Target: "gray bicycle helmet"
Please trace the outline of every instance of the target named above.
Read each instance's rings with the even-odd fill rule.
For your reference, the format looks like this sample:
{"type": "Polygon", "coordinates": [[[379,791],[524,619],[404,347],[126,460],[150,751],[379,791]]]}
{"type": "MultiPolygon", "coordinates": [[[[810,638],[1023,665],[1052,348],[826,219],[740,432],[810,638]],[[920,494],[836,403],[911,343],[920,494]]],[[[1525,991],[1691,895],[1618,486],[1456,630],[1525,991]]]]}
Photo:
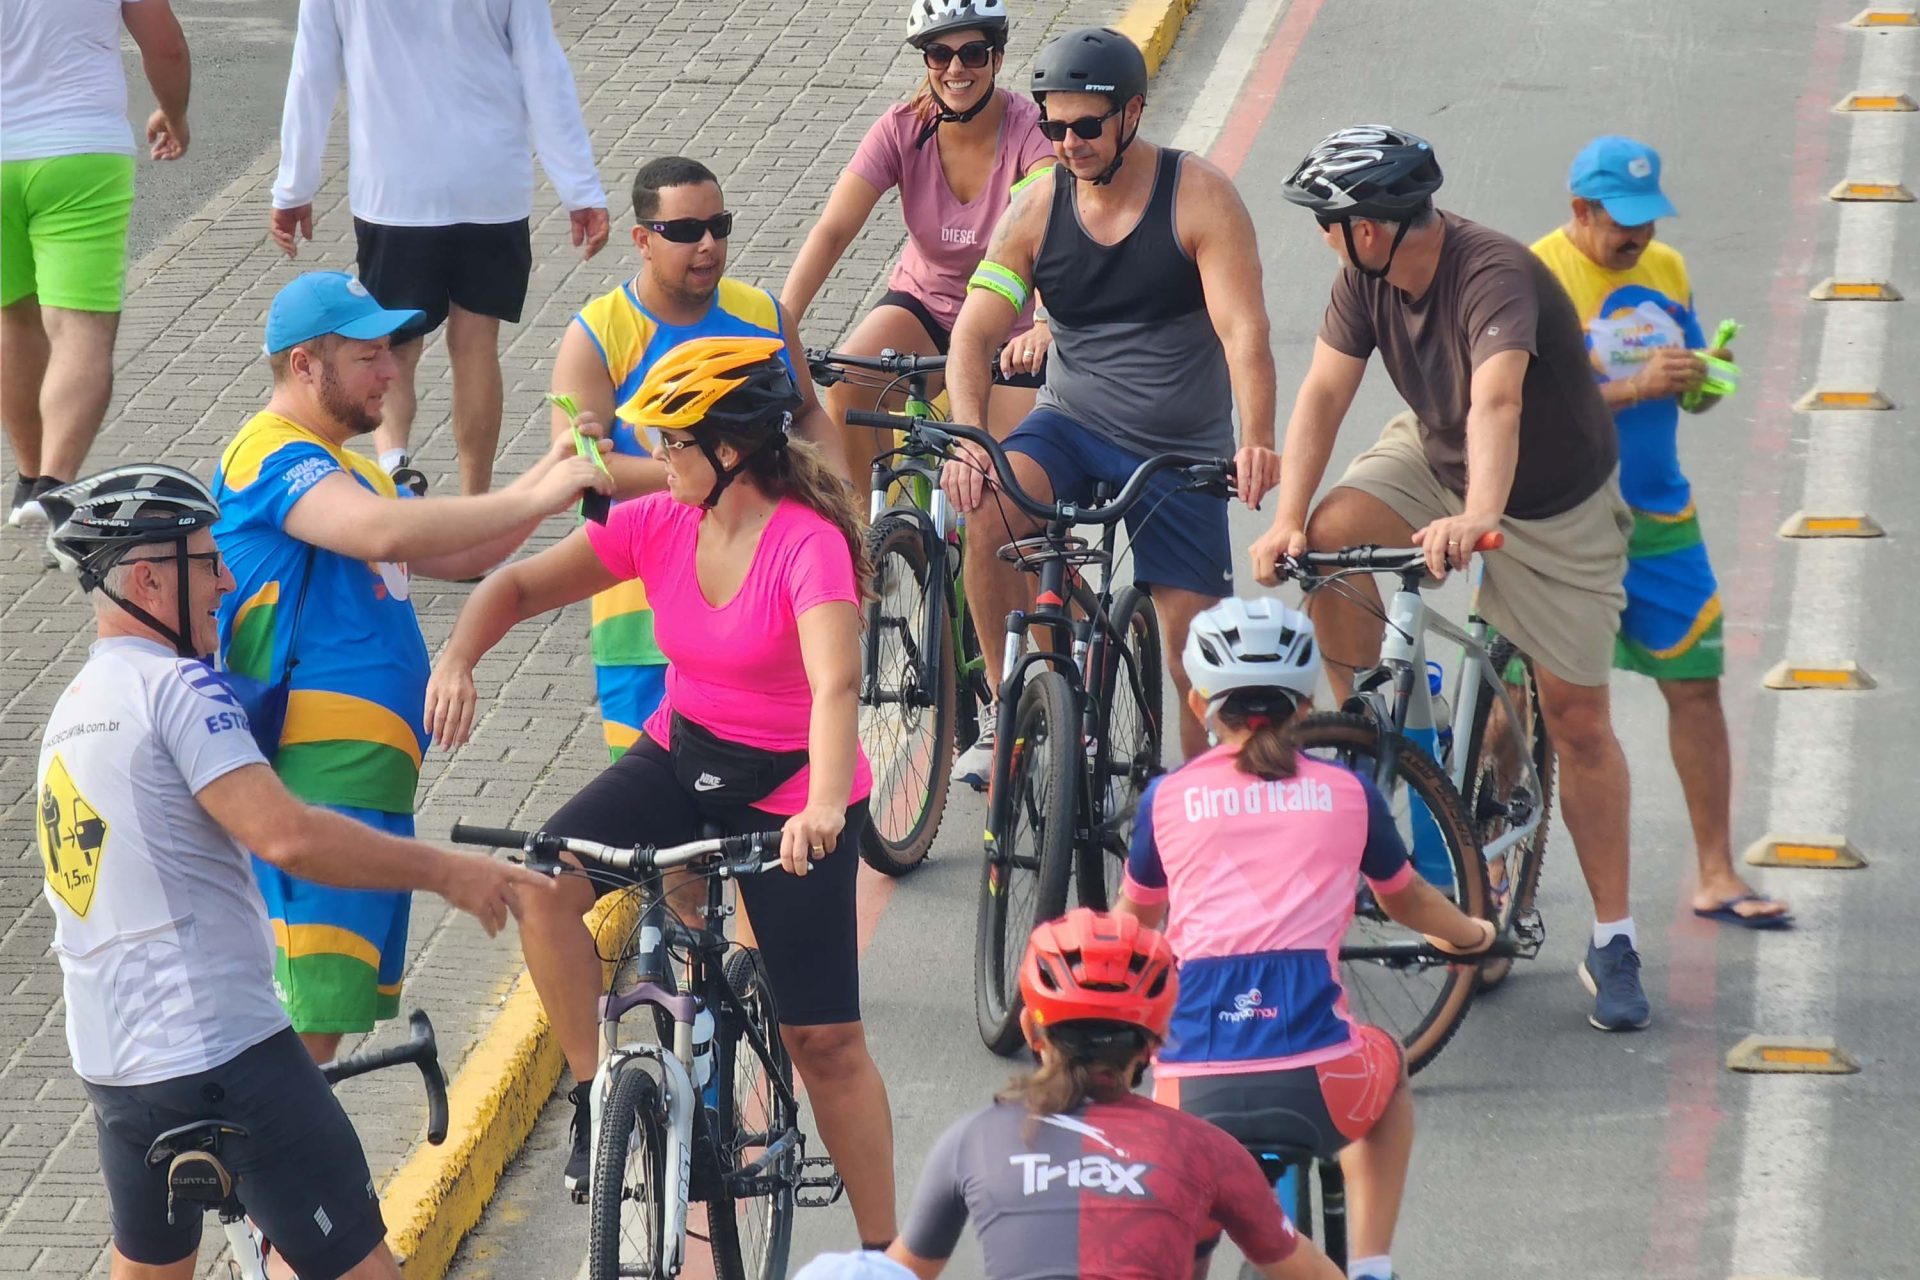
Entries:
{"type": "Polygon", "coordinates": [[[212,526],[220,515],[218,504],[204,484],[188,472],[163,464],[128,464],[50,490],[38,498],[51,524],[46,545],[62,568],[76,575],[84,592],[101,590],[123,609],[172,640],[181,657],[204,657],[192,651],[188,626],[188,581],[187,540],[194,531],[212,526]],[[105,575],[137,546],[171,542],[176,552],[180,630],[166,625],[105,587],[105,575]]]}
{"type": "MultiPolygon", "coordinates": [[[[1054,92],[1097,93],[1106,95],[1113,107],[1122,109],[1136,97],[1144,98],[1148,83],[1148,70],[1143,53],[1129,37],[1113,28],[1087,27],[1069,31],[1045,46],[1036,56],[1032,69],[1030,91],[1045,118],[1047,94],[1054,92]]],[[[1095,186],[1111,183],[1135,134],[1122,133],[1114,160],[1090,182],[1095,186]]]]}
{"type": "Polygon", "coordinates": [[[1362,125],[1341,129],[1323,139],[1303,158],[1281,190],[1287,200],[1310,210],[1324,223],[1339,221],[1346,237],[1350,259],[1363,274],[1377,278],[1384,277],[1411,222],[1431,206],[1433,194],[1441,188],[1444,178],[1430,143],[1415,135],[1386,125],[1362,125]],[[1353,248],[1350,220],[1357,218],[1398,225],[1386,265],[1375,270],[1360,266],[1353,248]]]}
{"type": "Polygon", "coordinates": [[[1005,0],[910,0],[907,43],[916,49],[922,48],[934,38],[949,31],[975,29],[986,31],[989,37],[1003,47],[1010,29],[1010,19],[1005,0]]]}
{"type": "Polygon", "coordinates": [[[1245,712],[1282,720],[1314,693],[1322,668],[1311,621],[1303,614],[1269,598],[1228,598],[1198,614],[1191,625],[1181,661],[1193,689],[1207,701],[1210,714],[1230,698],[1245,712]]]}

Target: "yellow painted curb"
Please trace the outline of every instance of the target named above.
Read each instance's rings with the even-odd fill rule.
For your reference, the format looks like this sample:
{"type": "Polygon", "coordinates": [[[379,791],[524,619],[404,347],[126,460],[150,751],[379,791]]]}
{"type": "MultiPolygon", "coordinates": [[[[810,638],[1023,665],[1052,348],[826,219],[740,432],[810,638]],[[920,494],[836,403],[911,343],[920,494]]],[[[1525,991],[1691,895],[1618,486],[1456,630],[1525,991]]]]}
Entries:
{"type": "MultiPolygon", "coordinates": [[[[450,1131],[444,1145],[419,1147],[383,1188],[381,1200],[389,1221],[388,1244],[400,1261],[406,1280],[443,1280],[460,1243],[478,1222],[509,1162],[524,1146],[565,1065],[529,976],[523,973],[484,1036],[476,1043],[449,1088],[450,1131]]],[[[616,894],[602,900],[587,917],[588,930],[597,937],[620,937],[631,929],[638,903],[636,894],[616,894]]]]}
{"type": "Polygon", "coordinates": [[[1113,25],[1138,45],[1145,56],[1149,76],[1155,75],[1172,48],[1178,32],[1197,0],[1135,0],[1124,16],[1113,25]]]}

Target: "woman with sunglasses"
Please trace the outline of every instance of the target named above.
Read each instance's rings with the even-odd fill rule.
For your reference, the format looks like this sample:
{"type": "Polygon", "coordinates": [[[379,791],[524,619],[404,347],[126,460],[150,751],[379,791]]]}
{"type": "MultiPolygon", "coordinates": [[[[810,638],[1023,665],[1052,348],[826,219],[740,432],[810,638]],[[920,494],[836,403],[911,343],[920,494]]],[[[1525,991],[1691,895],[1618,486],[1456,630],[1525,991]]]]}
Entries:
{"type": "MultiPolygon", "coordinates": [[[[950,332],[995,226],[1022,180],[1055,164],[1054,149],[1038,134],[1039,110],[1029,98],[995,87],[1010,27],[1005,0],[911,0],[907,39],[926,62],[926,78],[909,101],[891,107],[871,126],[791,268],[781,292],[782,305],[797,324],[887,189],[898,187],[909,239],[880,302],[840,345],[850,353],[872,355],[886,349],[922,355],[946,354],[950,332]]],[[[1030,304],[1023,308],[999,360],[1004,381],[990,395],[989,424],[1009,431],[1032,407],[1050,340],[1045,320],[1030,304]]],[[[883,444],[870,429],[844,427],[850,474],[862,475],[883,444]]],[[[857,401],[858,388],[844,383],[826,391],[827,412],[843,425],[846,410],[872,407],[857,401]]]]}
{"type": "MultiPolygon", "coordinates": [[[[895,1231],[891,1122],[885,1085],[868,1051],[860,1010],[854,874],[872,779],[857,738],[861,585],[871,576],[852,493],[817,448],[788,434],[802,401],[776,338],[695,338],[660,358],[619,412],[624,422],[660,433],[667,488],[614,506],[604,525],[589,522],[555,546],[496,572],[474,591],[441,653],[427,695],[427,721],[450,748],[465,741],[474,719],[473,666],[515,625],[630,580],[643,583],[653,610],[655,639],[669,662],[664,699],[631,749],[559,809],[544,830],[622,847],[697,839],[706,820],[733,834],[777,830],[785,871],[741,878],[738,891],[766,966],[783,1039],[807,1091],[821,1137],[843,1178],[862,1242],[881,1247],[895,1231]]],[[[595,901],[595,885],[569,876],[543,902],[521,895],[522,942],[531,975],[574,1078],[575,1129],[567,1176],[570,1188],[586,1176],[602,970],[582,917],[595,901]]]]}

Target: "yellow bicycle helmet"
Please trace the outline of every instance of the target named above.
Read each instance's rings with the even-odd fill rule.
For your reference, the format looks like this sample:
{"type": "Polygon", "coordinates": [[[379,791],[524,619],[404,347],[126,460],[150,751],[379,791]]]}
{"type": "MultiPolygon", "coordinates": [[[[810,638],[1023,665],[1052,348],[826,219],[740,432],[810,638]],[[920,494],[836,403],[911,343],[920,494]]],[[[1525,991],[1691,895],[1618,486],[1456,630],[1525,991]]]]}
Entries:
{"type": "Polygon", "coordinates": [[[671,349],[650,368],[637,391],[616,410],[620,418],[639,427],[689,433],[716,472],[716,483],[701,505],[710,509],[752,456],[767,448],[784,449],[793,413],[803,402],[784,358],[786,343],[778,338],[721,337],[692,339],[671,349]],[[730,468],[722,464],[715,447],[721,437],[736,445],[743,456],[730,468]]]}

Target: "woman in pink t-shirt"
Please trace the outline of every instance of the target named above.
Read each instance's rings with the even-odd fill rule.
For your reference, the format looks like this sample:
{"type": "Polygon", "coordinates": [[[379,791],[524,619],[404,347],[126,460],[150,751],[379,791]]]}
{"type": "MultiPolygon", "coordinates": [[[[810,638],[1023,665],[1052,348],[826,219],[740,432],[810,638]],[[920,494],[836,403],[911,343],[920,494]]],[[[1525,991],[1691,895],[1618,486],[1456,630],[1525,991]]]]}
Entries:
{"type": "MultiPolygon", "coordinates": [[[[983,257],[994,229],[1020,181],[1055,164],[1055,149],[1038,133],[1039,109],[1031,99],[995,87],[1010,27],[1004,0],[910,0],[907,42],[922,54],[927,76],[910,100],[890,108],[870,127],[788,273],[780,301],[796,325],[887,189],[898,187],[909,240],[890,277],[888,291],[840,346],[849,353],[873,355],[887,349],[920,355],[945,354],[971,276],[983,257]]],[[[1029,301],[1000,357],[1003,381],[989,399],[990,424],[1003,436],[1032,409],[1050,340],[1047,324],[1029,301]]],[[[844,427],[851,475],[863,475],[880,446],[872,430],[844,427]]],[[[860,388],[844,384],[826,390],[827,411],[844,425],[846,411],[875,407],[858,399],[860,388]]]]}
{"type": "MultiPolygon", "coordinates": [[[[735,833],[779,829],[786,872],[741,878],[738,889],[769,977],[785,1043],[808,1091],[822,1137],[846,1185],[863,1243],[884,1244],[895,1231],[890,1113],[885,1086],[868,1052],[859,1007],[854,876],[872,778],[857,742],[860,604],[869,571],[851,495],[816,448],[786,434],[799,398],[777,339],[713,338],[685,342],[653,366],[621,417],[661,432],[668,489],[616,505],[604,524],[588,523],[552,548],[496,572],[474,590],[436,664],[426,700],[429,731],[448,748],[466,741],[475,707],[472,667],[514,625],[636,578],[647,588],[656,642],[670,662],[664,699],[634,746],[544,824],[549,832],[621,846],[679,843],[699,837],[703,820],[735,833]]],[[[576,1123],[568,1186],[586,1177],[601,970],[582,918],[596,893],[585,879],[565,878],[551,894],[523,895],[519,917],[528,966],[575,1080],[576,1123]]]]}

